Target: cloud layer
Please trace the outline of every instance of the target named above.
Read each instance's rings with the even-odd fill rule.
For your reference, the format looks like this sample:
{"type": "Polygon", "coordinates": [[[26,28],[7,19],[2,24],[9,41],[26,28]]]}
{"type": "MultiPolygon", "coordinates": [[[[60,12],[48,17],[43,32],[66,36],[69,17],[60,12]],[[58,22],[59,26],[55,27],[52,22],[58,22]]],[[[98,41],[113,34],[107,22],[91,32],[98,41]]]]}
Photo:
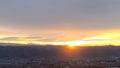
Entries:
{"type": "Polygon", "coordinates": [[[120,1],[118,0],[81,0],[60,0],[31,0],[27,1],[21,0],[20,1],[16,0],[17,1],[13,0],[9,1],[10,0],[1,0],[0,3],[0,24],[1,26],[5,26],[9,28],[26,29],[26,30],[31,29],[57,29],[65,28],[66,26],[70,28],[83,29],[118,29],[120,24],[120,13],[119,15],[120,9],[120,1]]]}

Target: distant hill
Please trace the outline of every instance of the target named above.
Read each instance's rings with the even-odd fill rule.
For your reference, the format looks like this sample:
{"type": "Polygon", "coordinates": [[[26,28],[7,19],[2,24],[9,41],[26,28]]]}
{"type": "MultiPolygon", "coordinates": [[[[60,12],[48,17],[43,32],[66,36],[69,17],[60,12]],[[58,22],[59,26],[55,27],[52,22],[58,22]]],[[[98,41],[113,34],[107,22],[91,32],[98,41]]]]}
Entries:
{"type": "Polygon", "coordinates": [[[91,57],[95,57],[99,56],[97,57],[112,56],[120,56],[120,47],[118,46],[78,46],[73,49],[69,49],[68,46],[0,46],[0,59],[4,59],[19,58],[33,58],[37,57],[35,58],[50,57],[55,57],[53,56],[60,57],[64,57],[62,56],[67,57],[65,56],[69,57],[67,56],[78,57],[84,56],[91,57]]]}

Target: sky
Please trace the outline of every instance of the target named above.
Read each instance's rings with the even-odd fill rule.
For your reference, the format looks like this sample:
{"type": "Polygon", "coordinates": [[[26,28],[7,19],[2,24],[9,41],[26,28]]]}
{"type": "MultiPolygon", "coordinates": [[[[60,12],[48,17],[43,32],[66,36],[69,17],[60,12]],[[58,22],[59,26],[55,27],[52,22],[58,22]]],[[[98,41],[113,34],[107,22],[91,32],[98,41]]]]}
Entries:
{"type": "Polygon", "coordinates": [[[120,0],[0,0],[0,42],[11,43],[19,43],[24,44],[28,43],[45,44],[61,44],[80,45],[108,45],[106,44],[120,45],[120,0]]]}

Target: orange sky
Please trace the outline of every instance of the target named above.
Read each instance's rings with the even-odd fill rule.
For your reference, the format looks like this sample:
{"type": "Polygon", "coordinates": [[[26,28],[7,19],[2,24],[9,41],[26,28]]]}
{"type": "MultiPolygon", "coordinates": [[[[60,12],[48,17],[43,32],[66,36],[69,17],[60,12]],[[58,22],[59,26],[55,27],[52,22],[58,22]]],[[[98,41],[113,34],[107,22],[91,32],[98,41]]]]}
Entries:
{"type": "Polygon", "coordinates": [[[119,30],[115,29],[117,30],[98,30],[100,31],[96,30],[82,30],[66,28],[53,30],[45,29],[47,30],[39,30],[35,31],[33,30],[25,32],[27,31],[23,30],[9,29],[11,28],[7,29],[12,32],[10,33],[9,31],[8,33],[4,32],[0,34],[0,42],[11,43],[15,43],[26,44],[30,43],[39,44],[51,44],[60,45],[58,44],[67,45],[72,45],[83,46],[88,45],[86,46],[90,45],[88,46],[99,45],[106,45],[111,44],[116,45],[120,45],[120,34],[119,30]]]}

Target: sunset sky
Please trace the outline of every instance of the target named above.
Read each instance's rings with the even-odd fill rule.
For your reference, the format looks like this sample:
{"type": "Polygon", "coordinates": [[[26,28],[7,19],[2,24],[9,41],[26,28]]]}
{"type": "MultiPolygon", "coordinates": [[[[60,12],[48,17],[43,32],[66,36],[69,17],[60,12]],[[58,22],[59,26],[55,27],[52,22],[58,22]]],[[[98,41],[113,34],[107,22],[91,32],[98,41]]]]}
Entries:
{"type": "Polygon", "coordinates": [[[108,45],[106,44],[120,45],[120,0],[0,0],[0,42],[3,43],[17,43],[24,44],[28,43],[45,44],[59,44],[78,45],[108,45]]]}

